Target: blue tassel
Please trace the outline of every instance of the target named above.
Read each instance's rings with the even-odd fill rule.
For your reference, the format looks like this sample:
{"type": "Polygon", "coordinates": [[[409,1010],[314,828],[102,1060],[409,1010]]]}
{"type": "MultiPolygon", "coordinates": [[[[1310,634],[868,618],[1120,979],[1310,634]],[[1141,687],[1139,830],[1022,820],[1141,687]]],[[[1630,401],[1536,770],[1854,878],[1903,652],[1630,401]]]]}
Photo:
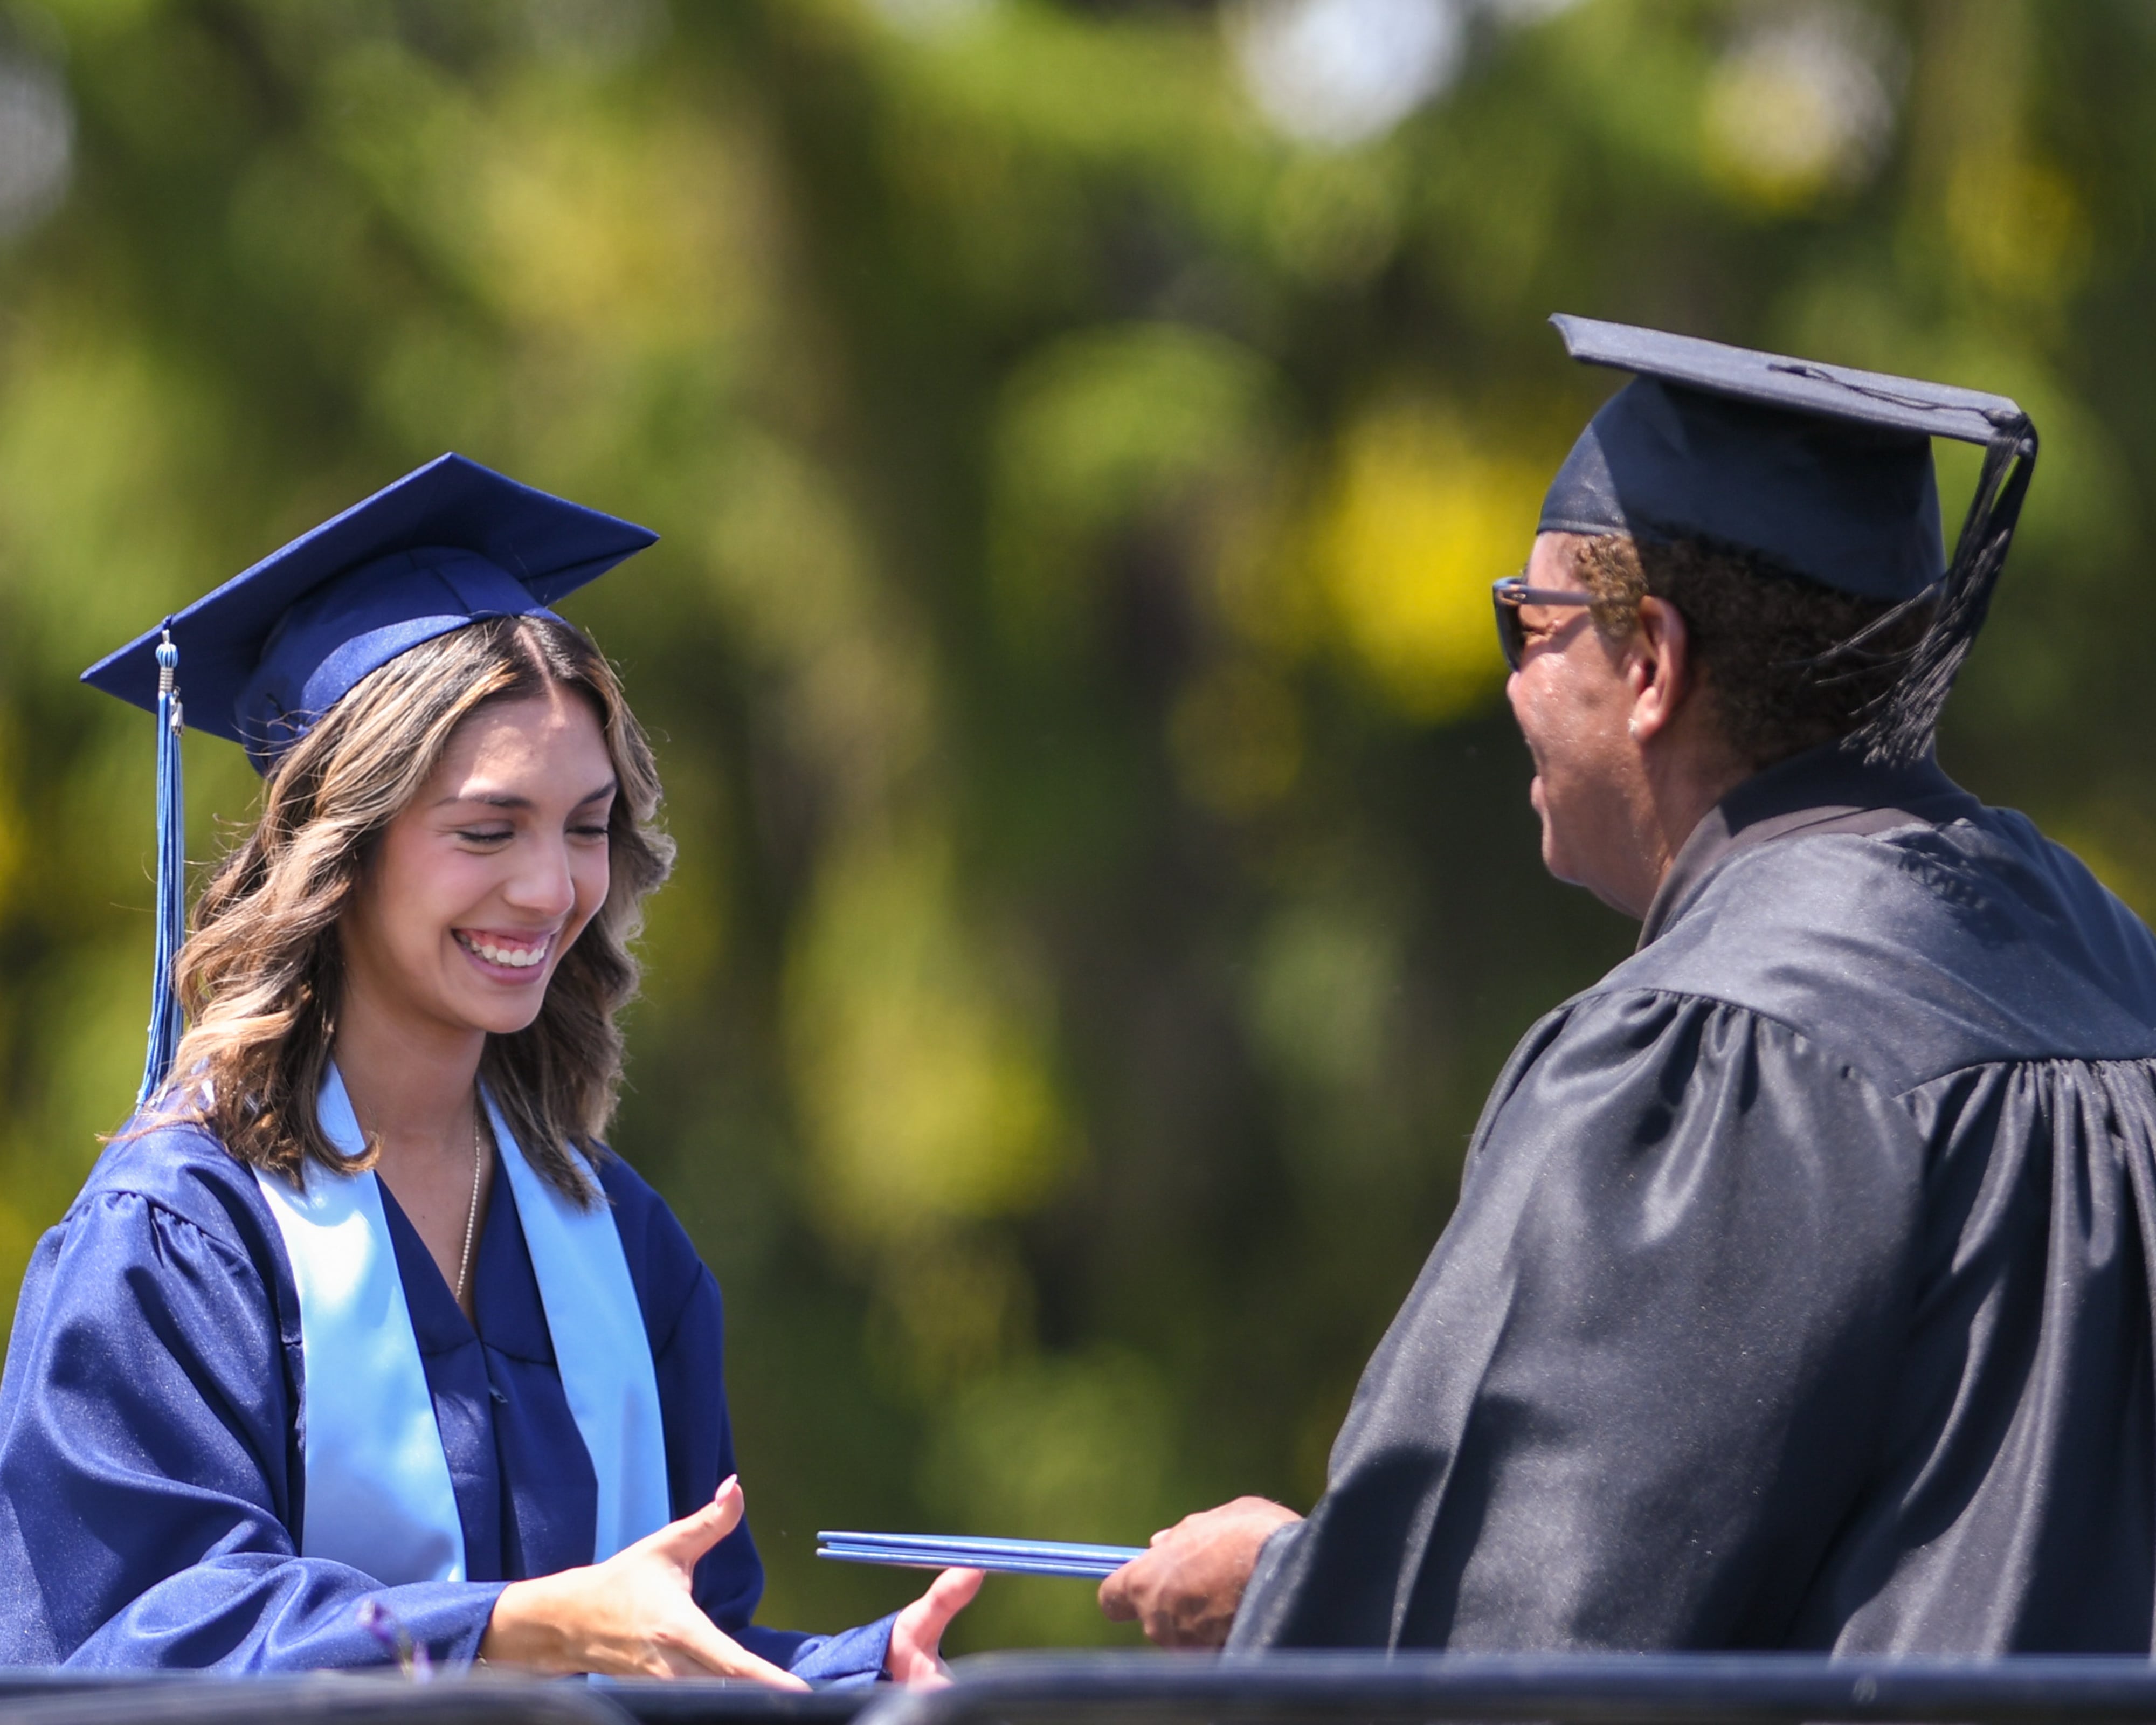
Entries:
{"type": "Polygon", "coordinates": [[[182,713],[177,675],[178,653],[169,635],[169,619],[157,653],[158,668],[157,784],[157,933],[152,1004],[146,1065],[136,1106],[143,1108],[162,1091],[172,1070],[182,1031],[182,1014],[174,984],[177,958],[184,937],[184,809],[181,752],[182,713]]]}

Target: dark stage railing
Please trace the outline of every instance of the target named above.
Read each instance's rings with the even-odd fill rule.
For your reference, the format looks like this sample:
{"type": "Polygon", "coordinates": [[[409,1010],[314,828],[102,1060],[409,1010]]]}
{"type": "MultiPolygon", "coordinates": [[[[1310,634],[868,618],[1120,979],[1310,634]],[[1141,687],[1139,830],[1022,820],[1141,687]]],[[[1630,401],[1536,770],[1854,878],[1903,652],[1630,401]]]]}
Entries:
{"type": "Polygon", "coordinates": [[[2114,1656],[2029,1656],[1982,1661],[1940,1659],[1830,1659],[1817,1655],[1400,1655],[1290,1653],[1234,1660],[1136,1655],[986,1656],[959,1663],[957,1682],[945,1691],[887,1692],[862,1717],[861,1725],[1140,1725],[1140,1722],[1237,1722],[1237,1725],[1402,1725],[1421,1721],[1554,1721],[1573,1725],[1794,1725],[1810,1721],[1940,1722],[1940,1725],[2097,1725],[2097,1722],[2156,1722],[2156,1663],[2114,1656]]]}
{"type": "Polygon", "coordinates": [[[1800,1722],[1930,1722],[1935,1725],[2156,1725],[2156,1664],[2136,1658],[2026,1656],[1986,1661],[1930,1658],[1830,1660],[1814,1655],[1586,1655],[1566,1656],[1289,1654],[1231,1660],[1140,1654],[992,1656],[958,1661],[953,1686],[930,1692],[879,1687],[792,1695],[740,1684],[532,1682],[482,1672],[416,1684],[386,1676],[233,1678],[205,1676],[120,1676],[0,1671],[0,1725],[1414,1725],[1439,1721],[1552,1722],[1557,1725],[1799,1725],[1800,1722]]]}
{"type": "Polygon", "coordinates": [[[753,1684],[709,1681],[591,1683],[516,1678],[485,1670],[416,1683],[389,1674],[320,1674],[290,1676],[233,1676],[192,1673],[95,1673],[0,1670],[0,1725],[848,1725],[875,1696],[870,1688],[783,1692],[753,1684]]]}

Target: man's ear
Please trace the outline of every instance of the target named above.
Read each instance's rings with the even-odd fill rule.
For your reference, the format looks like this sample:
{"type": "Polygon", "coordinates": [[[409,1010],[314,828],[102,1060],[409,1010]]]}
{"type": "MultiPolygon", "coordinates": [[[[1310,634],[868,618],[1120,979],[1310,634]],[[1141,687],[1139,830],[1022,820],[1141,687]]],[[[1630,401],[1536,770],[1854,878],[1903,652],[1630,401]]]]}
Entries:
{"type": "Polygon", "coordinates": [[[1687,626],[1680,611],[1666,601],[1649,594],[1638,602],[1638,624],[1626,677],[1634,699],[1627,731],[1634,739],[1643,742],[1665,729],[1672,721],[1691,691],[1694,680],[1687,626]]]}

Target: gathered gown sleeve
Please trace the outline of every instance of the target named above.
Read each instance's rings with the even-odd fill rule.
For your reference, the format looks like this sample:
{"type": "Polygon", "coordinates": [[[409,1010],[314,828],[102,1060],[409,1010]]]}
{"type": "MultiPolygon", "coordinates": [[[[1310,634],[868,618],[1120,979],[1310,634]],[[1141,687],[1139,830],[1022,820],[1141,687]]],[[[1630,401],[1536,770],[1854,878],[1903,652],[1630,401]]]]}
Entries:
{"type": "Polygon", "coordinates": [[[385,1587],[357,1568],[299,1555],[295,1359],[280,1332],[274,1262],[152,1199],[129,1190],[91,1190],[40,1244],[23,1286],[0,1401],[0,1661],[92,1667],[181,1666],[266,1671],[381,1664],[388,1651],[358,1620],[361,1603],[375,1599],[439,1663],[468,1661],[485,1630],[501,1584],[434,1582],[385,1587]]]}
{"type": "Polygon", "coordinates": [[[1270,1540],[1237,1617],[1230,1648],[1352,1646],[1523,1649],[1772,1646],[1789,1635],[1805,1586],[1876,1466],[1917,1292],[1910,1250],[1924,1172],[1922,1137],[1907,1111],[1845,1059],[1773,1019],[1714,1000],[1640,988],[1578,1000],[1530,1034],[1485,1111],[1455,1214],[1367,1371],[1333,1453],[1327,1490],[1309,1517],[1270,1540]]]}

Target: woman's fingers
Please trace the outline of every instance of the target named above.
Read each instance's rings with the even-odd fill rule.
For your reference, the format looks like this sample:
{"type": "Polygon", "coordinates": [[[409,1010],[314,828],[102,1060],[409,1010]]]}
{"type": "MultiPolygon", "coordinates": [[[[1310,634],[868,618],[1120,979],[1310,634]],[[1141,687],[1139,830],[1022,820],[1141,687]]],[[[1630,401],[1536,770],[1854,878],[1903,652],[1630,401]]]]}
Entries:
{"type": "Polygon", "coordinates": [[[644,1543],[654,1554],[676,1565],[682,1592],[650,1640],[670,1676],[712,1676],[753,1681],[778,1688],[804,1691],[809,1686],[803,1680],[756,1655],[718,1629],[693,1601],[686,1589],[696,1563],[739,1525],[744,1509],[743,1494],[737,1476],[730,1476],[719,1487],[710,1504],[665,1527],[644,1543]]]}
{"type": "Polygon", "coordinates": [[[953,1568],[943,1570],[920,1598],[901,1612],[894,1625],[886,1670],[894,1681],[914,1685],[944,1681],[940,1659],[940,1638],[952,1618],[976,1597],[983,1579],[983,1572],[975,1569],[953,1568]]]}
{"type": "Polygon", "coordinates": [[[983,1571],[969,1568],[947,1568],[940,1573],[916,1604],[924,1609],[921,1622],[923,1629],[932,1631],[932,1638],[939,1641],[941,1635],[947,1625],[978,1595],[984,1578],[983,1571]]]}
{"type": "Polygon", "coordinates": [[[738,1526],[744,1509],[743,1495],[737,1476],[730,1476],[721,1485],[711,1502],[648,1537],[649,1546],[686,1569],[692,1569],[698,1560],[738,1526]]]}
{"type": "Polygon", "coordinates": [[[509,1584],[497,1599],[483,1645],[485,1657],[548,1670],[654,1676],[717,1676],[743,1679],[789,1690],[806,1690],[803,1680],[754,1654],[716,1626],[694,1599],[691,1580],[697,1561],[740,1523],[744,1503],[737,1481],[729,1476],[707,1505],[598,1563],[509,1584]]]}
{"type": "Polygon", "coordinates": [[[665,1638],[670,1675],[680,1676],[713,1676],[749,1680],[778,1688],[807,1692],[810,1686],[803,1679],[758,1656],[721,1631],[693,1606],[681,1620],[676,1634],[665,1638]]]}

